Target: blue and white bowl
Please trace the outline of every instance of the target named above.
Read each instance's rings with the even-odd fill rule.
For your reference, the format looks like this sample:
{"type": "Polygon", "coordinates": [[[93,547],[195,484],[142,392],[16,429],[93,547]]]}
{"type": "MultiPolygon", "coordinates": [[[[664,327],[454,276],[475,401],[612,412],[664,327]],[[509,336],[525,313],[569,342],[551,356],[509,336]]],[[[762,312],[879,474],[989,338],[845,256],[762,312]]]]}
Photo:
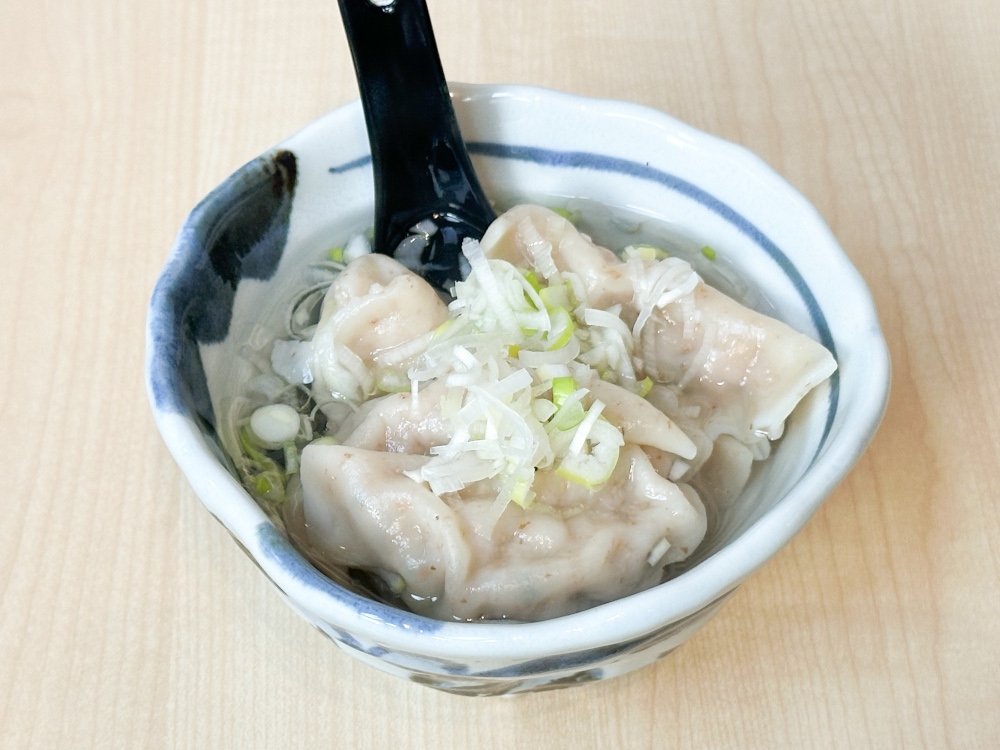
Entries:
{"type": "Polygon", "coordinates": [[[576,197],[664,220],[682,236],[717,249],[729,267],[765,298],[777,316],[826,345],[838,359],[838,373],[800,405],[779,445],[730,511],[715,519],[692,564],[679,576],[649,590],[573,615],[531,624],[438,622],[361,597],[326,578],[290,545],[235,478],[215,429],[230,404],[235,384],[252,372],[240,354],[277,332],[279,309],[302,279],[303,269],[332,244],[372,224],[372,171],[364,119],[358,102],[334,111],[243,167],[207,196],[187,218],[155,288],[148,315],[146,382],[156,421],[165,442],[208,510],[219,519],[300,614],[350,654],[375,667],[442,690],[475,695],[510,693],[565,686],[619,675],[663,657],[703,626],[741,582],[789,541],[850,469],[875,432],[888,398],[889,360],[869,291],[811,204],[754,155],[647,108],[526,87],[454,85],[452,98],[485,191],[503,205],[524,196],[557,204],[576,197]]]}

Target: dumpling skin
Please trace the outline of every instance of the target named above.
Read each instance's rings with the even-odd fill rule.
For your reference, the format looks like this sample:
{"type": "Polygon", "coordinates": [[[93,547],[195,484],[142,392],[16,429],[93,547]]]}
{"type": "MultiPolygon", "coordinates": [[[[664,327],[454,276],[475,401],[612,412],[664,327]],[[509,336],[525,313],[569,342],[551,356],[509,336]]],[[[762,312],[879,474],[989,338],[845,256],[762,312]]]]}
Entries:
{"type": "Polygon", "coordinates": [[[722,512],[745,486],[750,476],[754,459],[752,451],[735,438],[728,435],[719,435],[710,456],[693,481],[704,497],[711,498],[717,512],[722,512]]]}
{"type": "Polygon", "coordinates": [[[377,571],[395,571],[406,581],[405,600],[415,611],[437,618],[467,620],[492,619],[535,620],[563,615],[648,588],[661,581],[664,565],[686,557],[703,538],[706,528],[706,513],[695,491],[685,485],[676,485],[657,474],[642,449],[626,444],[611,479],[598,491],[591,492],[550,472],[540,472],[535,485],[540,500],[529,511],[510,504],[488,536],[478,532],[492,502],[488,496],[442,499],[402,473],[420,466],[426,457],[383,453],[351,447],[313,444],[303,450],[301,466],[305,516],[310,540],[330,562],[377,571]],[[663,556],[650,562],[650,552],[659,545],[663,556]]]}
{"type": "Polygon", "coordinates": [[[636,367],[658,382],[678,385],[682,392],[709,412],[703,419],[727,425],[709,432],[730,434],[747,443],[763,434],[773,440],[781,436],[785,421],[799,401],[813,388],[828,378],[836,368],[836,362],[826,348],[782,322],[749,309],[700,281],[687,300],[683,298],[653,312],[640,334],[634,356],[636,367]]]}
{"type": "Polygon", "coordinates": [[[590,391],[588,400],[597,399],[606,405],[602,414],[621,430],[625,441],[662,450],[689,460],[695,458],[697,449],[694,443],[669,417],[645,399],[617,385],[602,380],[596,376],[587,384],[590,391]]]}
{"type": "Polygon", "coordinates": [[[549,251],[556,270],[576,274],[583,283],[588,305],[601,309],[629,302],[632,297],[632,286],[623,263],[614,253],[585,239],[571,222],[547,208],[531,205],[519,205],[507,211],[492,224],[480,243],[485,255],[507,261],[515,265],[533,267],[547,278],[544,267],[538,263],[532,246],[545,245],[549,251]]]}
{"type": "Polygon", "coordinates": [[[374,393],[374,387],[383,376],[392,375],[400,382],[404,382],[406,369],[424,352],[418,341],[433,331],[448,318],[447,307],[432,287],[421,278],[390,257],[382,254],[369,254],[354,260],[337,278],[328,291],[323,303],[320,320],[313,338],[313,373],[318,385],[325,386],[330,393],[346,397],[357,402],[374,393]]]}
{"type": "Polygon", "coordinates": [[[417,468],[427,460],[424,456],[372,451],[344,446],[312,444],[303,449],[300,466],[306,528],[310,540],[329,562],[376,571],[393,571],[402,576],[414,601],[457,597],[469,574],[470,549],[463,533],[461,519],[446,503],[424,486],[408,478],[403,472],[417,468]]]}
{"type": "Polygon", "coordinates": [[[411,392],[390,394],[367,401],[341,424],[334,436],[343,445],[377,451],[417,454],[427,454],[432,446],[447,444],[451,436],[450,425],[441,415],[440,403],[445,391],[444,380],[436,380],[420,392],[415,403],[411,392]]]}

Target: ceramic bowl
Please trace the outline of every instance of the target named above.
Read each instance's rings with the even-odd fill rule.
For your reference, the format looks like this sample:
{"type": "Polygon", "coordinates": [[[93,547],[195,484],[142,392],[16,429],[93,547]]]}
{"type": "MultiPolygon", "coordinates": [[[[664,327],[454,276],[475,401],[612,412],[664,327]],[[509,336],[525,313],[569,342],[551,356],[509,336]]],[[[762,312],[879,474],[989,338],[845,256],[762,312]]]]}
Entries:
{"type": "Polygon", "coordinates": [[[241,377],[241,353],[263,345],[271,312],[302,280],[302,269],[332,244],[372,223],[373,203],[371,162],[362,110],[357,101],[332,112],[237,171],[195,207],[180,232],[153,293],[148,316],[146,380],[155,419],[164,440],[201,500],[275,585],[293,609],[350,654],[375,667],[436,688],[471,695],[501,694],[559,687],[620,675],[664,656],[703,626],[741,582],[789,541],[853,465],[875,432],[888,397],[889,359],[868,289],[811,204],[750,152],[693,129],[659,112],[631,104],[591,99],[527,87],[453,85],[454,104],[476,168],[488,194],[502,206],[523,198],[563,205],[575,199],[628,209],[630,215],[661,221],[696,245],[709,244],[777,316],[826,345],[838,359],[838,373],[800,405],[771,457],[728,511],[714,518],[705,542],[682,574],[652,589],[572,615],[532,624],[438,622],[349,592],[319,572],[292,546],[235,479],[216,432],[234,379],[241,377]]]}

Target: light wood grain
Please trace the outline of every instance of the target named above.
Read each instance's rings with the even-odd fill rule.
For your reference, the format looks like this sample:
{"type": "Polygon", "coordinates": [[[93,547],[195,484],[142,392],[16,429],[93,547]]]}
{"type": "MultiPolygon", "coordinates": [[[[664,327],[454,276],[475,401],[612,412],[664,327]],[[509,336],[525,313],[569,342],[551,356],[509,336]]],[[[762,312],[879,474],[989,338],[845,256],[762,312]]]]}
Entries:
{"type": "Polygon", "coordinates": [[[430,748],[877,747],[1000,747],[1000,333],[1000,254],[996,250],[1000,195],[1000,18],[991,0],[798,0],[483,1],[436,0],[430,3],[445,68],[452,80],[526,83],[647,104],[755,150],[814,202],[873,289],[894,364],[892,401],[883,426],[858,466],[793,543],[750,580],[699,636],[653,667],[611,682],[499,701],[456,698],[392,678],[351,660],[294,615],[193,495],[154,430],[142,383],[144,317],[149,294],[178,226],[194,203],[233,169],[357,93],[335,2],[310,0],[284,4],[261,0],[4,2],[0,7],[0,432],[4,518],[0,528],[0,747],[397,747],[430,748]]]}

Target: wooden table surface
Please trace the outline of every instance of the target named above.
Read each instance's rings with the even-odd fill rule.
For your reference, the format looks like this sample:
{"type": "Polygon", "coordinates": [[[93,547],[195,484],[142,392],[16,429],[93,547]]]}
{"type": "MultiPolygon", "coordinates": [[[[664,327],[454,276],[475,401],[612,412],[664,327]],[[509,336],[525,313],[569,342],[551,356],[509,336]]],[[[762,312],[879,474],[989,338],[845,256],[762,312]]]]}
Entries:
{"type": "Polygon", "coordinates": [[[387,676],[347,657],[297,616],[199,503],[154,429],[142,381],[145,313],[151,289],[180,223],[195,202],[235,168],[329,110],[357,97],[353,72],[335,1],[3,0],[0,8],[0,433],[5,459],[0,470],[0,747],[387,748],[1000,747],[1000,294],[1000,17],[993,0],[581,0],[431,0],[445,70],[452,80],[523,83],[640,102],[753,149],[814,202],[873,290],[895,368],[889,410],[870,450],[795,541],[745,584],[703,632],[657,665],[606,683],[509,699],[458,698],[387,676]]]}

